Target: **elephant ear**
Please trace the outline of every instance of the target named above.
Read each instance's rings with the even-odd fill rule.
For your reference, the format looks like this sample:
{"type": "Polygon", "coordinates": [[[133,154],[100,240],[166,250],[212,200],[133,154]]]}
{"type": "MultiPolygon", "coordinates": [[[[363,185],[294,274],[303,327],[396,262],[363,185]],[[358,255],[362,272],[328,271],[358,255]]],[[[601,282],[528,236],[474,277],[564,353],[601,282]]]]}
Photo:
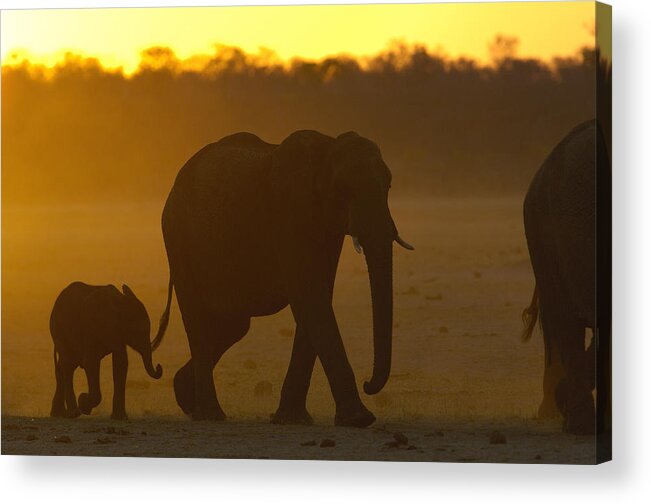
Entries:
{"type": "Polygon", "coordinates": [[[270,180],[270,184],[278,210],[288,232],[320,241],[325,240],[327,204],[332,188],[332,175],[328,158],[334,139],[318,132],[305,130],[295,132],[282,142],[273,153],[270,180]]]}

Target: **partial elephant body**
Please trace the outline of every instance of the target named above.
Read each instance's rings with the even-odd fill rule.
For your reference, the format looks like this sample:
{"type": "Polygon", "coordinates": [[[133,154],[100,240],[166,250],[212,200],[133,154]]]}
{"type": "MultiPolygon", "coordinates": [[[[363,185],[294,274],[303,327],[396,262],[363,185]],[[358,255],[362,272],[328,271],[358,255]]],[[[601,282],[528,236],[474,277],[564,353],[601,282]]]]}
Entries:
{"type": "Polygon", "coordinates": [[[54,357],[56,389],[52,403],[51,416],[77,417],[80,413],[87,414],[102,401],[99,380],[100,360],[112,353],[114,388],[112,418],[125,420],[125,388],[128,363],[126,346],[130,346],[141,353],[147,371],[153,378],[159,378],[163,372],[159,365],[155,370],[151,362],[151,349],[149,341],[149,319],[144,307],[127,286],[123,286],[124,294],[112,285],[94,286],[75,281],[62,291],[55,302],[50,319],[50,330],[54,345],[54,357]],[[78,405],[73,388],[73,374],[78,367],[84,368],[88,382],[88,393],[80,393],[78,405]]]}
{"type": "Polygon", "coordinates": [[[531,335],[539,309],[545,345],[544,397],[539,412],[540,416],[553,416],[559,412],[565,417],[565,429],[575,433],[594,433],[595,411],[591,392],[595,382],[594,351],[585,352],[585,328],[596,329],[596,203],[597,149],[605,149],[605,144],[595,121],[589,121],[576,127],[555,147],[534,177],[524,203],[524,224],[532,264],[536,280],[536,292],[531,306],[524,314],[530,319],[525,338],[531,335]]]}
{"type": "MultiPolygon", "coordinates": [[[[273,314],[290,304],[297,326],[292,357],[274,422],[310,423],[305,400],[316,356],[320,357],[337,405],[337,424],[367,426],[375,417],[362,405],[332,310],[332,289],[344,236],[351,233],[366,255],[373,295],[374,317],[375,369],[367,391],[375,394],[387,381],[390,367],[392,296],[391,273],[391,243],[399,239],[387,205],[390,174],[375,144],[350,132],[335,139],[312,131],[298,131],[279,145],[271,145],[248,133],[235,134],[203,148],[188,161],[179,172],[163,211],[162,226],[170,268],[170,284],[175,290],[190,345],[192,359],[176,373],[174,384],[177,401],[183,410],[197,419],[222,419],[225,415],[217,400],[212,371],[224,352],[247,333],[251,317],[273,314]]],[[[169,314],[169,300],[156,341],[163,337],[169,314]]]]}
{"type": "Polygon", "coordinates": [[[178,175],[163,212],[163,229],[177,295],[187,289],[194,295],[200,292],[205,308],[215,316],[229,317],[235,314],[254,316],[273,314],[287,305],[287,296],[280,284],[281,279],[274,249],[274,214],[268,196],[272,146],[251,135],[239,134],[206,146],[188,161],[178,175]]]}

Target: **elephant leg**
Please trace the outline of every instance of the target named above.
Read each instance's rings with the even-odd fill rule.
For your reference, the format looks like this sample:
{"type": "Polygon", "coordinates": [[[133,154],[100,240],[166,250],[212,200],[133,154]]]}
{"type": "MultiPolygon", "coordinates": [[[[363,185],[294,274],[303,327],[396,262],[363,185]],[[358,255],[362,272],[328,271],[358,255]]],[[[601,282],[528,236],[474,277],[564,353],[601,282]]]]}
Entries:
{"type": "Polygon", "coordinates": [[[374,415],[363,405],[358,392],[353,371],[347,358],[345,350],[330,301],[328,289],[312,284],[306,284],[307,292],[302,292],[298,295],[290,295],[290,305],[298,326],[304,326],[310,341],[321,362],[328,380],[336,405],[335,425],[365,427],[376,421],[374,415]]]}
{"type": "Polygon", "coordinates": [[[92,409],[101,403],[101,394],[99,378],[100,364],[100,359],[96,357],[85,356],[83,366],[86,374],[88,385],[88,393],[81,393],[78,398],[79,408],[82,413],[87,415],[91,413],[92,409]]]}
{"type": "MultiPolygon", "coordinates": [[[[557,406],[555,396],[557,387],[565,377],[565,370],[555,342],[549,337],[544,337],[544,344],[545,350],[544,359],[543,398],[538,410],[538,418],[545,419],[558,418],[561,414],[557,406]]],[[[550,325],[544,323],[543,321],[543,325],[550,325]]]]}
{"type": "Polygon", "coordinates": [[[196,350],[191,359],[176,373],[174,380],[174,387],[177,403],[186,414],[192,414],[193,419],[206,419],[221,420],[225,419],[225,414],[218,401],[212,373],[214,368],[224,353],[245,335],[250,326],[250,319],[246,317],[219,318],[211,317],[210,324],[205,325],[204,341],[209,350],[198,357],[196,350]],[[198,380],[202,382],[206,380],[205,369],[209,370],[211,388],[208,388],[209,395],[197,388],[206,384],[198,385],[198,380]],[[208,405],[209,410],[202,410],[202,401],[208,405]]]}
{"type": "Polygon", "coordinates": [[[306,408],[306,399],[315,362],[317,356],[306,332],[299,324],[296,329],[290,362],[281,393],[280,405],[272,418],[272,423],[281,424],[293,424],[312,425],[312,419],[306,408]]]}
{"type": "Polygon", "coordinates": [[[52,402],[50,416],[55,417],[66,417],[65,396],[65,388],[60,363],[58,359],[55,359],[55,370],[56,388],[52,402]]]}
{"type": "MultiPolygon", "coordinates": [[[[281,392],[281,397],[279,406],[272,418],[272,423],[285,424],[294,424],[311,425],[313,421],[306,408],[306,401],[312,374],[317,355],[310,341],[306,330],[298,324],[295,333],[290,363],[281,392]]],[[[332,302],[336,272],[343,242],[343,238],[330,244],[328,272],[328,279],[330,291],[330,298],[332,302]]]]}
{"type": "Polygon", "coordinates": [[[565,377],[559,384],[556,391],[556,402],[564,418],[563,430],[573,434],[595,434],[595,407],[591,387],[587,380],[585,350],[585,328],[578,322],[568,317],[560,319],[555,332],[552,336],[556,341],[565,371],[565,377]]]}
{"type": "Polygon", "coordinates": [[[59,366],[61,378],[63,386],[63,390],[66,406],[66,411],[65,416],[68,418],[75,418],[79,416],[80,412],[78,407],[73,384],[74,373],[77,367],[77,363],[68,358],[65,355],[61,355],[59,362],[59,366]]]}
{"type": "Polygon", "coordinates": [[[124,346],[118,350],[114,351],[112,355],[113,387],[113,401],[111,418],[117,420],[127,420],[127,416],[125,406],[125,391],[128,366],[128,359],[126,347],[124,346]]]}

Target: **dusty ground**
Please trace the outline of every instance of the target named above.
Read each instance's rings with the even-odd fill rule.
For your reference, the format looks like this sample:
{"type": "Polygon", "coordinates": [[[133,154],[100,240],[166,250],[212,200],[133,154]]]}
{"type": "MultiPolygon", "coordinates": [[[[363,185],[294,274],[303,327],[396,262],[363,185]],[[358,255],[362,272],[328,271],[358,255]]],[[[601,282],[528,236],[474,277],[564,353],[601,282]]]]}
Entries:
{"type": "MultiPolygon", "coordinates": [[[[74,422],[47,419],[54,387],[52,344],[48,331],[48,316],[57,293],[74,279],[99,284],[129,284],[148,308],[154,327],[165,304],[168,271],[160,229],[161,202],[139,206],[3,208],[2,277],[2,453],[251,457],[552,462],[590,463],[595,455],[593,440],[562,435],[558,424],[533,421],[541,396],[543,348],[539,335],[526,344],[520,343],[522,309],[529,303],[534,283],[523,232],[521,199],[420,199],[391,201],[392,213],[402,236],[417,247],[414,253],[395,247],[394,270],[395,298],[394,355],[391,379],[380,395],[362,398],[379,419],[374,428],[360,431],[330,427],[335,409],[322,368],[317,364],[307,405],[318,425],[308,428],[270,426],[267,417],[275,410],[291,350],[294,324],[288,309],[272,317],[254,319],[249,334],[226,354],[214,371],[219,400],[231,421],[217,425],[188,422],[175,404],[171,381],[175,372],[190,356],[177,305],[173,304],[170,330],[153,360],[162,364],[165,376],[157,382],[148,378],[137,355],[131,352],[127,388],[127,411],[134,422],[115,426],[130,432],[124,435],[102,432],[109,423],[112,385],[110,357],[102,363],[103,402],[91,417],[74,422]],[[385,446],[396,429],[408,436],[408,445],[391,448],[385,446]],[[491,444],[487,436],[496,429],[506,436],[507,444],[491,444]],[[272,390],[263,396],[254,396],[254,387],[265,380],[272,390]],[[319,448],[323,438],[334,439],[335,448],[319,448]],[[58,435],[70,436],[70,444],[52,441],[58,435]],[[96,444],[97,439],[106,437],[115,442],[96,444]],[[300,446],[313,439],[318,446],[300,446]]],[[[355,254],[347,238],[338,272],[334,306],[346,348],[359,384],[370,376],[372,361],[371,312],[368,279],[363,258],[355,254]]],[[[80,370],[74,378],[77,394],[87,386],[80,370]]]]}
{"type": "Polygon", "coordinates": [[[514,419],[490,422],[475,422],[441,421],[436,424],[420,422],[413,424],[381,424],[364,430],[318,425],[308,427],[276,426],[265,422],[233,421],[219,423],[193,422],[171,418],[146,418],[125,422],[113,422],[106,418],[92,417],[75,420],[52,420],[48,418],[6,417],[2,419],[2,454],[53,455],[232,458],[416,461],[528,463],[560,463],[587,464],[594,463],[594,442],[591,438],[557,434],[559,426],[556,422],[525,421],[514,419]]]}

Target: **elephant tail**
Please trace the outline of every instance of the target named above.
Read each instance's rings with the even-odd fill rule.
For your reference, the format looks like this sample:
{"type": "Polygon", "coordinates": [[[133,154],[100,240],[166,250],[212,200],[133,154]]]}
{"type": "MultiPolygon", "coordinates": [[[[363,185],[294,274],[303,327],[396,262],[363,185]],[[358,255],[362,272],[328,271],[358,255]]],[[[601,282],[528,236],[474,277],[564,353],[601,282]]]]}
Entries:
{"type": "Polygon", "coordinates": [[[160,319],[159,323],[159,327],[157,333],[155,337],[151,343],[151,350],[153,351],[158,348],[162,341],[169,322],[170,311],[172,298],[173,286],[173,279],[170,273],[170,278],[168,288],[168,295],[167,300],[166,307],[160,319]]]}
{"type": "Polygon", "coordinates": [[[539,317],[539,294],[538,287],[536,284],[533,294],[531,302],[527,308],[523,310],[522,319],[525,326],[521,336],[522,341],[525,342],[530,339],[534,330],[539,317]]]}

